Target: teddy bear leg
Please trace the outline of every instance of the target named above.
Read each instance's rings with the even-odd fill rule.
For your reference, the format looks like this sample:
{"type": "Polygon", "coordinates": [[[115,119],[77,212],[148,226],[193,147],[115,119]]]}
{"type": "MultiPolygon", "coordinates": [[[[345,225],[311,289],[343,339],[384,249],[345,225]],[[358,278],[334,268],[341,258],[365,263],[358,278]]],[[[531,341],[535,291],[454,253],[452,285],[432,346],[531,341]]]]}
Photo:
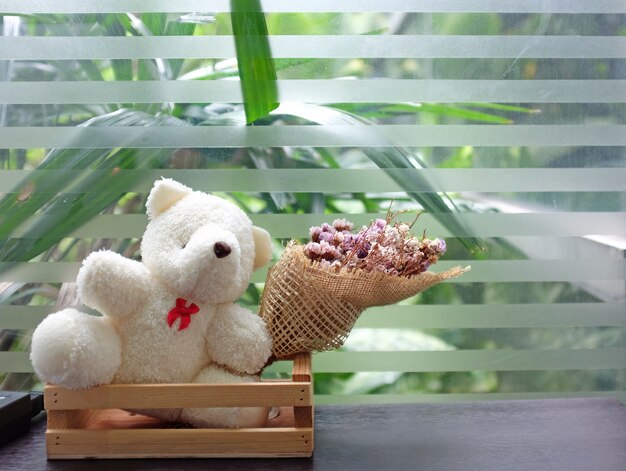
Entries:
{"type": "MultiPolygon", "coordinates": [[[[221,407],[219,408],[193,408],[183,409],[180,417],[180,421],[188,423],[196,427],[212,427],[235,428],[263,427],[268,419],[269,407],[221,407]]],[[[212,365],[205,368],[198,374],[194,380],[195,383],[238,383],[255,382],[259,379],[254,376],[241,376],[230,373],[216,365],[212,365]]]]}
{"type": "Polygon", "coordinates": [[[121,363],[121,339],[108,318],[89,315],[73,309],[65,309],[47,316],[33,332],[31,348],[31,360],[36,373],[43,382],[59,385],[71,389],[81,389],[111,382],[121,363]]]}

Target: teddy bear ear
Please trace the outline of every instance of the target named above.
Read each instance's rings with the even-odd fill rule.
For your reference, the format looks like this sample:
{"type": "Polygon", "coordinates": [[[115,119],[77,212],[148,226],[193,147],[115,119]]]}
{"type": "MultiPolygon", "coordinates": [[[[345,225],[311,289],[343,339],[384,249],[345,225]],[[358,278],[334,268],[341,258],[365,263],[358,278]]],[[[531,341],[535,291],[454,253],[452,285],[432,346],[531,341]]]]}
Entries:
{"type": "Polygon", "coordinates": [[[254,271],[267,264],[272,259],[272,246],[270,234],[265,230],[256,226],[252,226],[255,248],[254,271]]]}
{"type": "Polygon", "coordinates": [[[165,178],[156,181],[147,199],[146,206],[149,219],[153,219],[168,209],[183,198],[192,193],[193,190],[174,180],[165,178]]]}

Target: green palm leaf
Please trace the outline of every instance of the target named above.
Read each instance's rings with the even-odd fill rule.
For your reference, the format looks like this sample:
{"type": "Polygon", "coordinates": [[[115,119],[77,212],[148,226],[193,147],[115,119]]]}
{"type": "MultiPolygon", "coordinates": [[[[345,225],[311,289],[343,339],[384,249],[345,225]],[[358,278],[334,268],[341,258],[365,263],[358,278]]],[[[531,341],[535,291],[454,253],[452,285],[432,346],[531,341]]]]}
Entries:
{"type": "Polygon", "coordinates": [[[231,0],[231,19],[236,49],[239,73],[247,123],[251,123],[266,116],[273,110],[278,107],[278,91],[276,82],[277,76],[271,53],[266,22],[261,5],[259,0],[231,0]]]}
{"type": "MultiPolygon", "coordinates": [[[[385,171],[406,191],[407,195],[419,204],[436,218],[453,234],[463,234],[472,233],[464,225],[459,218],[439,217],[457,213],[457,209],[451,198],[447,195],[440,196],[431,182],[416,172],[397,172],[396,169],[416,169],[415,161],[423,169],[426,165],[417,156],[402,147],[396,146],[390,141],[389,147],[377,148],[363,148],[362,150],[372,162],[385,171]],[[419,192],[413,191],[420,188],[419,192]]],[[[374,127],[366,128],[374,123],[356,115],[334,108],[309,104],[290,104],[283,105],[272,114],[278,115],[283,114],[295,116],[313,123],[323,125],[344,125],[361,126],[366,133],[376,132],[374,127]]],[[[481,240],[474,237],[459,237],[459,241],[470,251],[477,252],[483,249],[481,240]]]]}
{"type": "MultiPolygon", "coordinates": [[[[4,196],[0,201],[0,260],[7,262],[27,261],[53,246],[123,196],[130,184],[138,184],[144,179],[143,172],[121,172],[117,170],[161,168],[169,160],[171,149],[135,149],[130,147],[105,149],[64,149],[52,150],[41,164],[11,193],[4,196]],[[71,181],[61,172],[47,172],[47,170],[94,169],[106,172],[86,172],[78,180],[71,181]],[[20,237],[13,237],[17,229],[20,237]]],[[[134,126],[187,126],[186,122],[170,116],[156,117],[139,111],[123,109],[90,120],[81,125],[85,127],[134,126]]]]}

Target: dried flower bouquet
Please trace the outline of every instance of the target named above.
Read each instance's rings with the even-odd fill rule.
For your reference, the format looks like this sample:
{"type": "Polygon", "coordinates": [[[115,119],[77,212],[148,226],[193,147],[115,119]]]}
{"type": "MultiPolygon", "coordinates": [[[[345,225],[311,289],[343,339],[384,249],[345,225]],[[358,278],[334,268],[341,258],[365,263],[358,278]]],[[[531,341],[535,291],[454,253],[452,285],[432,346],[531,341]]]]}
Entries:
{"type": "Polygon", "coordinates": [[[419,239],[410,234],[411,224],[392,222],[398,214],[387,213],[387,219],[378,219],[356,233],[352,232],[354,224],[342,219],[310,229],[311,240],[305,246],[291,240],[278,263],[270,269],[261,302],[260,315],[266,321],[273,339],[273,354],[280,359],[302,351],[324,351],[341,347],[361,312],[367,307],[391,304],[416,294],[446,279],[457,277],[469,269],[458,267],[439,273],[427,271],[446,250],[445,241],[438,239],[429,240],[424,235],[419,239]]]}

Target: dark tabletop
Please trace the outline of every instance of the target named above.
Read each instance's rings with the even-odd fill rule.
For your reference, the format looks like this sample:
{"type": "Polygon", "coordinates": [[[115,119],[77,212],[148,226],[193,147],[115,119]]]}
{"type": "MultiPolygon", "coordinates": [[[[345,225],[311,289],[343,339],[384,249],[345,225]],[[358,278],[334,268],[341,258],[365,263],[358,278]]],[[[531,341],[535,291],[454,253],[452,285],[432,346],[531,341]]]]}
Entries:
{"type": "Polygon", "coordinates": [[[370,470],[487,471],[544,470],[567,471],[626,471],[626,406],[617,400],[607,398],[523,401],[504,401],[438,404],[331,406],[317,406],[315,416],[315,449],[313,459],[222,459],[46,461],[44,440],[45,420],[34,423],[30,433],[0,448],[0,469],[4,471],[75,470],[253,470],[284,470],[365,471],[370,470]]]}

